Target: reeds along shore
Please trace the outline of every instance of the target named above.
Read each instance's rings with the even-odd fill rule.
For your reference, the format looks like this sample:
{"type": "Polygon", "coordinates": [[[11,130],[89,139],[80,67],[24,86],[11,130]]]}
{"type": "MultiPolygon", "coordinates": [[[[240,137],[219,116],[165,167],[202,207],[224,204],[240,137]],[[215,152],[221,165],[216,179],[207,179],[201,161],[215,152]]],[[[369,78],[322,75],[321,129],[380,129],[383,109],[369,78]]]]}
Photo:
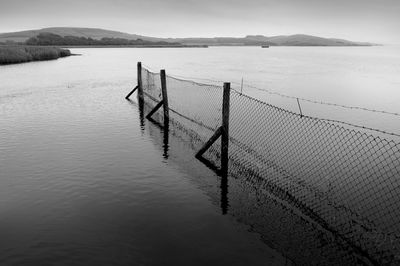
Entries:
{"type": "Polygon", "coordinates": [[[8,45],[0,46],[0,65],[13,64],[27,62],[36,61],[51,60],[63,57],[71,56],[71,52],[69,50],[56,47],[27,46],[6,46],[8,45]]]}

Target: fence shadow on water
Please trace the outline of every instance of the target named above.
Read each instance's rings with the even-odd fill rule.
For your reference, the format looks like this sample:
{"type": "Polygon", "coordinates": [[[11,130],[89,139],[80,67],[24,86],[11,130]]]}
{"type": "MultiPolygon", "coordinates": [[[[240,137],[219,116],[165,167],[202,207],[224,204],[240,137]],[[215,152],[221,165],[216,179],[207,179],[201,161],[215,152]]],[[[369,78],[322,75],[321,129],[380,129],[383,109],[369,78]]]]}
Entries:
{"type": "MultiPolygon", "coordinates": [[[[335,123],[300,115],[257,100],[231,89],[230,104],[229,173],[229,211],[226,203],[226,211],[249,225],[263,236],[264,240],[296,263],[301,264],[311,258],[318,263],[331,264],[345,264],[400,265],[400,143],[371,133],[349,128],[335,123]],[[230,198],[238,196],[235,201],[230,198]]],[[[176,78],[166,75],[170,115],[169,130],[186,142],[194,152],[198,151],[221,124],[222,86],[209,85],[176,78]]],[[[145,106],[154,107],[162,98],[160,75],[141,67],[141,81],[145,106]]],[[[220,144],[216,142],[203,156],[219,168],[220,144]]],[[[162,125],[164,116],[158,115],[157,120],[162,125]]]]}

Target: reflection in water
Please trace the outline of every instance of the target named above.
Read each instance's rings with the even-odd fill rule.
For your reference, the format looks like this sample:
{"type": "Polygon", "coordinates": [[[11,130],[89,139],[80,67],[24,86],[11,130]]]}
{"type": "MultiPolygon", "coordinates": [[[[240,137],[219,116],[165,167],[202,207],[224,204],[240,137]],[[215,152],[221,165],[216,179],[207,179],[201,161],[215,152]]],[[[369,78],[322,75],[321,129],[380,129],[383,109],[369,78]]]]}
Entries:
{"type": "Polygon", "coordinates": [[[221,175],[221,169],[217,167],[214,163],[209,160],[208,159],[201,156],[197,157],[196,159],[203,163],[206,167],[210,169],[215,173],[218,175],[221,175]]]}
{"type": "Polygon", "coordinates": [[[138,102],[137,103],[128,98],[127,101],[134,106],[137,106],[139,111],[139,114],[140,128],[142,132],[143,134],[145,130],[145,123],[144,106],[144,101],[143,101],[138,98],[138,102]]]}
{"type": "MultiPolygon", "coordinates": [[[[169,155],[168,154],[169,146],[168,141],[169,143],[169,121],[167,120],[163,120],[163,122],[159,122],[160,118],[158,113],[157,113],[153,115],[158,117],[155,120],[151,117],[147,118],[148,120],[158,126],[163,134],[163,157],[164,159],[168,159],[169,155]]],[[[144,132],[145,130],[145,116],[146,118],[145,112],[148,113],[149,111],[147,107],[149,106],[146,106],[146,111],[145,108],[145,103],[142,98],[137,97],[137,103],[136,103],[129,99],[126,100],[133,105],[137,105],[139,113],[141,131],[144,132]]]]}
{"type": "MultiPolygon", "coordinates": [[[[228,191],[228,154],[224,154],[225,159],[221,160],[221,164],[219,168],[206,158],[202,157],[196,158],[200,161],[206,166],[213,171],[219,176],[221,180],[220,186],[221,196],[220,203],[221,211],[223,215],[227,214],[229,206],[228,191]]],[[[169,158],[168,150],[169,152],[169,131],[170,125],[169,120],[164,120],[162,115],[158,111],[151,117],[146,118],[161,130],[160,131],[163,137],[163,145],[162,143],[163,151],[163,156],[165,160],[169,158]]],[[[138,97],[138,107],[140,115],[140,121],[141,127],[144,127],[144,121],[145,113],[151,112],[152,106],[146,105],[138,97]]]]}
{"type": "Polygon", "coordinates": [[[221,166],[220,170],[221,182],[220,189],[221,187],[221,207],[222,213],[223,215],[227,214],[229,205],[228,192],[228,166],[229,168],[228,161],[228,153],[224,154],[223,152],[221,155],[221,166]]]}
{"type": "Polygon", "coordinates": [[[168,122],[164,122],[164,127],[162,128],[163,136],[163,155],[164,159],[168,159],[169,155],[168,156],[169,146],[169,124],[168,122]]]}
{"type": "Polygon", "coordinates": [[[140,121],[140,127],[143,132],[145,128],[145,124],[144,107],[144,101],[139,99],[138,102],[139,115],[140,121]]]}
{"type": "MultiPolygon", "coordinates": [[[[164,117],[158,113],[160,112],[155,112],[151,117],[147,117],[147,119],[159,128],[160,128],[160,132],[162,133],[163,145],[162,143],[163,151],[163,158],[167,160],[169,157],[168,150],[169,152],[169,120],[165,119],[162,118],[164,117]]],[[[143,130],[145,125],[144,121],[146,116],[145,114],[148,114],[151,110],[150,106],[146,105],[145,102],[138,97],[138,106],[140,117],[140,125],[143,130]]]]}
{"type": "MultiPolygon", "coordinates": [[[[197,159],[201,162],[207,167],[216,173],[221,179],[220,189],[221,191],[221,200],[220,198],[221,204],[220,202],[221,210],[223,215],[227,214],[229,206],[228,191],[228,167],[229,167],[227,159],[223,160],[221,160],[221,165],[219,169],[214,163],[213,163],[209,160],[208,159],[198,155],[197,159]]],[[[227,157],[227,153],[226,155],[222,155],[227,157]]]]}
{"type": "MultiPolygon", "coordinates": [[[[163,158],[167,160],[169,156],[168,154],[169,146],[169,122],[168,120],[164,120],[161,122],[157,121],[160,120],[159,115],[158,113],[157,113],[153,115],[158,117],[155,120],[151,117],[147,118],[149,121],[153,123],[159,127],[163,135],[163,158]]],[[[148,113],[149,111],[147,107],[145,111],[145,102],[139,97],[137,97],[137,104],[129,99],[127,99],[131,104],[136,105],[137,105],[139,113],[141,131],[144,132],[145,130],[145,119],[146,117],[145,112],[148,113]]]]}
{"type": "Polygon", "coordinates": [[[221,194],[220,204],[222,213],[223,215],[227,214],[229,205],[228,192],[228,166],[229,168],[228,161],[228,153],[221,153],[221,163],[220,168],[214,165],[211,161],[207,159],[202,156],[196,156],[196,158],[200,161],[206,166],[215,172],[221,178],[221,182],[220,186],[221,194]]]}
{"type": "Polygon", "coordinates": [[[228,213],[229,204],[228,193],[228,177],[227,172],[224,172],[221,177],[221,183],[220,187],[221,191],[221,206],[222,214],[224,215],[228,213]]]}

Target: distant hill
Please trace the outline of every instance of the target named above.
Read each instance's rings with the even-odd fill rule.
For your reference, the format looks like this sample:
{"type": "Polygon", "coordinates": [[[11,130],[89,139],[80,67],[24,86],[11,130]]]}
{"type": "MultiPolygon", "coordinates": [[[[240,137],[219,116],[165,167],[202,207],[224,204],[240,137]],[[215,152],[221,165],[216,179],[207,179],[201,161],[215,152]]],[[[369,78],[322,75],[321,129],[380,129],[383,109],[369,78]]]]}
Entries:
{"type": "Polygon", "coordinates": [[[269,37],[261,35],[249,35],[243,38],[225,38],[221,37],[207,38],[184,38],[166,39],[169,41],[179,42],[185,44],[195,44],[218,45],[260,45],[283,46],[370,46],[374,44],[368,43],[354,42],[346,40],[329,38],[325,38],[314,36],[297,34],[299,35],[279,36],[275,36],[269,37]]]}
{"type": "Polygon", "coordinates": [[[122,32],[93,28],[56,27],[55,27],[36,30],[32,30],[0,34],[0,42],[12,41],[19,42],[23,42],[42,33],[49,33],[56,34],[63,37],[68,36],[91,38],[94,39],[99,40],[103,38],[118,38],[130,40],[135,40],[139,39],[147,41],[151,41],[160,42],[160,41],[175,42],[181,43],[187,45],[208,45],[212,46],[231,45],[254,45],[299,46],[369,46],[374,44],[366,43],[354,42],[346,40],[320,37],[308,35],[302,35],[276,36],[250,35],[241,38],[229,37],[199,38],[159,38],[126,33],[122,32]]]}
{"type": "Polygon", "coordinates": [[[245,37],[240,38],[236,37],[216,37],[212,38],[170,38],[166,39],[167,41],[172,42],[177,42],[188,45],[198,45],[221,46],[252,46],[271,45],[275,45],[277,44],[271,42],[268,40],[264,38],[259,40],[245,37]]]}
{"type": "Polygon", "coordinates": [[[24,42],[30,38],[35,37],[42,33],[50,33],[58,35],[63,37],[67,36],[82,37],[95,39],[99,40],[103,38],[119,38],[131,40],[143,39],[144,40],[155,40],[157,41],[161,39],[155,38],[142,36],[134,34],[130,34],[122,32],[93,28],[85,28],[63,27],[53,27],[51,28],[47,28],[36,30],[32,30],[16,32],[6,33],[0,33],[0,42],[12,41],[19,42],[24,42]]]}
{"type": "Polygon", "coordinates": [[[267,37],[263,36],[246,36],[246,38],[254,39],[255,38],[259,40],[261,39],[275,44],[281,46],[368,46],[373,44],[368,43],[354,42],[342,39],[326,38],[308,35],[297,34],[297,35],[267,37]]]}

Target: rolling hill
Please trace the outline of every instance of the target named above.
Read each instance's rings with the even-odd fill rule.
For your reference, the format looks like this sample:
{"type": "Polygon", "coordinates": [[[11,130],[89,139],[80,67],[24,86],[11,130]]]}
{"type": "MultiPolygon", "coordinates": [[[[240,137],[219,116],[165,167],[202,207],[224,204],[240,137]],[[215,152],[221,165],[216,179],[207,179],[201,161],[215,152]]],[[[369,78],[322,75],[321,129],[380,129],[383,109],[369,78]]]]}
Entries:
{"type": "MultiPolygon", "coordinates": [[[[341,39],[329,38],[325,38],[314,36],[309,35],[297,34],[298,35],[282,36],[278,36],[268,37],[262,36],[261,38],[280,46],[365,46],[372,45],[369,43],[354,42],[350,41],[341,39]]],[[[247,36],[247,38],[254,38],[254,36],[247,36]]]]}
{"type": "Polygon", "coordinates": [[[23,42],[32,37],[34,37],[42,33],[50,33],[59,35],[63,37],[68,36],[83,37],[90,38],[98,40],[102,38],[121,38],[131,40],[141,39],[152,40],[159,40],[159,38],[146,37],[134,34],[130,34],[116,31],[107,30],[95,28],[85,28],[63,27],[54,27],[50,28],[45,28],[37,30],[31,30],[16,32],[4,33],[0,33],[0,42],[11,41],[19,42],[23,42]]]}
{"type": "Polygon", "coordinates": [[[276,45],[277,46],[369,46],[373,44],[367,43],[354,42],[346,40],[329,38],[324,38],[315,36],[298,34],[297,35],[281,36],[273,36],[269,37],[261,35],[250,35],[241,38],[229,37],[199,38],[159,38],[126,33],[122,32],[93,28],[56,27],[55,27],[50,28],[44,28],[44,29],[5,33],[0,33],[0,42],[12,41],[17,42],[24,42],[29,38],[34,37],[41,33],[51,33],[59,35],[63,37],[67,36],[84,37],[99,40],[103,38],[120,38],[130,40],[134,40],[141,39],[147,41],[157,41],[178,42],[187,45],[208,45],[212,46],[231,45],[263,45],[267,44],[272,46],[276,45]]]}

